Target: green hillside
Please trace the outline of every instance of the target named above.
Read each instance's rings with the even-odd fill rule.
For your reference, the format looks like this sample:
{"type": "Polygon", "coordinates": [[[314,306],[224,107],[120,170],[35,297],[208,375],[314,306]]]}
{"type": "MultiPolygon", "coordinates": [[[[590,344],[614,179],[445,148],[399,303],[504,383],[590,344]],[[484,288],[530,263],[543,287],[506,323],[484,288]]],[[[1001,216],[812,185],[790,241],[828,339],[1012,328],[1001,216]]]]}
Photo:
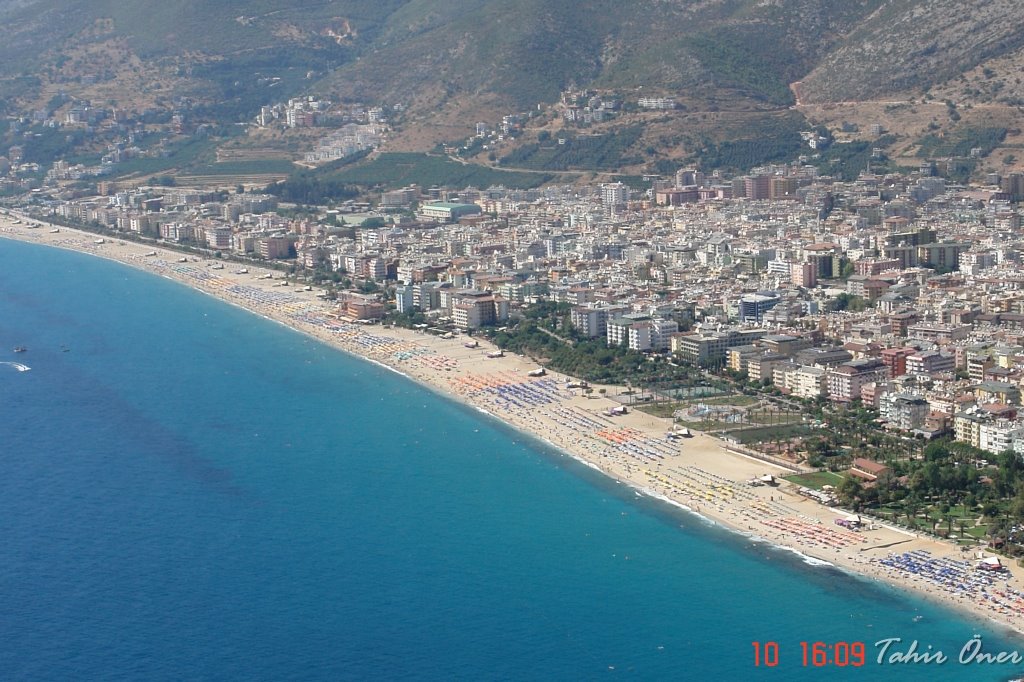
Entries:
{"type": "MultiPolygon", "coordinates": [[[[695,151],[732,167],[754,159],[792,156],[796,146],[789,124],[784,139],[769,141],[715,133],[717,113],[743,117],[738,129],[763,130],[800,100],[800,105],[928,97],[929,89],[968,105],[975,101],[1008,106],[1024,101],[1024,83],[1017,74],[1024,63],[1024,16],[1017,0],[978,0],[967,13],[955,0],[713,0],[690,2],[647,0],[333,0],[0,0],[0,114],[36,113],[61,93],[135,111],[187,110],[192,118],[222,124],[250,121],[260,106],[303,94],[325,94],[332,100],[401,106],[408,149],[432,149],[439,136],[415,133],[443,129],[456,138],[480,120],[492,122],[503,113],[542,111],[566,89],[598,89],[634,103],[642,95],[674,97],[691,119],[668,124],[656,135],[631,133],[636,117],[597,131],[572,132],[570,148],[506,147],[500,152],[509,166],[538,169],[616,169],[670,161],[695,151]],[[698,140],[663,153],[660,140],[698,140]]],[[[1003,127],[999,120],[975,125],[1003,127]]]]}
{"type": "Polygon", "coordinates": [[[24,2],[0,4],[0,34],[8,38],[0,46],[0,53],[9,59],[37,55],[39,51],[59,45],[61,41],[95,25],[98,20],[111,20],[113,34],[127,39],[134,50],[142,57],[173,56],[189,53],[225,55],[291,44],[324,48],[337,43],[326,30],[338,30],[346,20],[355,33],[371,39],[384,20],[403,4],[406,0],[385,0],[369,3],[358,0],[337,0],[304,3],[293,0],[137,0],[130,2],[115,0],[28,0],[24,2]]]}
{"type": "Polygon", "coordinates": [[[299,203],[316,204],[347,198],[355,194],[354,189],[390,189],[416,184],[422,187],[440,186],[485,188],[496,185],[521,188],[537,187],[555,178],[553,174],[504,171],[473,164],[458,163],[442,156],[414,153],[384,153],[368,161],[349,163],[345,159],[314,170],[302,170],[292,174],[286,181],[270,186],[269,190],[286,200],[299,203]]]}
{"type": "Polygon", "coordinates": [[[874,10],[881,0],[789,0],[778,7],[750,0],[716,0],[698,5],[647,0],[572,2],[565,0],[522,0],[514,3],[474,0],[448,4],[421,0],[408,3],[386,21],[379,45],[357,62],[340,69],[329,81],[330,85],[356,94],[372,88],[393,99],[422,89],[416,84],[425,80],[433,89],[431,102],[457,96],[497,95],[511,106],[528,107],[541,101],[551,101],[567,86],[645,87],[669,92],[704,87],[731,91],[731,96],[775,106],[791,103],[788,84],[809,72],[838,36],[874,10]]]}
{"type": "Polygon", "coordinates": [[[1015,0],[986,0],[972,4],[972,12],[959,12],[954,0],[784,0],[768,3],[752,0],[710,0],[698,4],[655,0],[594,0],[584,3],[567,0],[321,0],[307,3],[294,0],[10,0],[0,3],[0,75],[9,90],[31,86],[33,76],[58,55],[62,45],[86,35],[124,40],[144,60],[184,60],[191,65],[225,60],[224,73],[288,64],[331,73],[323,85],[364,99],[385,98],[434,103],[455,97],[476,98],[487,96],[520,107],[554,99],[562,88],[592,84],[672,91],[707,92],[779,106],[791,103],[789,84],[803,78],[810,96],[836,98],[904,87],[925,87],[992,57],[1021,50],[1024,45],[1024,19],[1015,0]]]}

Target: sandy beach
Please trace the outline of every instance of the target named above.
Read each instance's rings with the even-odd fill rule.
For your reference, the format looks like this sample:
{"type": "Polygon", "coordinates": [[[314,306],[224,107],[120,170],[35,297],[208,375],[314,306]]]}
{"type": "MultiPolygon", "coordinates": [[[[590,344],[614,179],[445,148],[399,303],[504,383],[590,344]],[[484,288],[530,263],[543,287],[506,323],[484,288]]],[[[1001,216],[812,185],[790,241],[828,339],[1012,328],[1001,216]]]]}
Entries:
{"type": "Polygon", "coordinates": [[[567,386],[574,380],[562,374],[529,375],[538,366],[519,356],[487,357],[495,348],[482,340],[477,347],[468,347],[469,336],[447,339],[403,329],[353,323],[338,317],[335,306],[291,281],[287,286],[281,272],[200,258],[151,245],[129,242],[44,223],[31,229],[28,220],[0,216],[0,237],[90,253],[172,279],[311,336],[331,346],[390,367],[432,389],[487,412],[503,422],[542,439],[572,457],[645,494],[688,509],[729,528],[801,553],[811,562],[821,561],[919,594],[1024,634],[1024,571],[1013,565],[1009,573],[991,574],[974,568],[971,555],[948,543],[877,524],[855,533],[834,523],[850,514],[826,507],[800,495],[785,481],[778,487],[748,485],[749,480],[767,474],[781,476],[792,473],[775,465],[728,451],[723,442],[698,432],[691,438],[667,439],[672,422],[637,412],[610,417],[608,410],[620,404],[595,392],[589,397],[567,386]]]}

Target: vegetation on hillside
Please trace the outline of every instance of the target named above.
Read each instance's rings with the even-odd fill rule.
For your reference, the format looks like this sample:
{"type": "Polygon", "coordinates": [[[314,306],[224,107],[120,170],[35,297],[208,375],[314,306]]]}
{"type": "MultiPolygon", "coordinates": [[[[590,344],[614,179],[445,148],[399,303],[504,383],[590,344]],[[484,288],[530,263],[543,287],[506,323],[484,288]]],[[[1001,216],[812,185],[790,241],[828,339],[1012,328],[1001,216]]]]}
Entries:
{"type": "MultiPolygon", "coordinates": [[[[1024,51],[1024,17],[1013,0],[986,0],[964,13],[950,0],[922,3],[911,0],[788,0],[784,4],[745,0],[718,0],[708,3],[666,3],[655,0],[571,2],[474,0],[384,0],[374,3],[352,0],[308,4],[292,0],[232,0],[118,1],[21,0],[0,3],[0,112],[24,114],[22,104],[38,107],[66,85],[69,97],[94,98],[94,106],[147,109],[154,116],[180,112],[190,121],[243,122],[261,106],[313,91],[333,100],[404,106],[403,125],[427,127],[443,117],[445,125],[467,126],[555,101],[564,89],[612,88],[628,110],[641,95],[673,96],[685,101],[686,115],[709,122],[692,158],[707,166],[741,171],[765,163],[792,160],[802,151],[794,132],[810,127],[787,108],[795,101],[789,85],[799,80],[803,101],[854,99],[888,93],[909,100],[987,60],[1024,51]],[[115,46],[130,57],[112,68],[92,63],[96,73],[60,73],[78,48],[115,46]],[[147,84],[145,96],[121,95],[108,80],[128,71],[147,84]],[[716,129],[718,112],[732,117],[716,129]]],[[[649,162],[664,171],[687,144],[644,143],[631,123],[595,137],[566,133],[566,145],[531,143],[506,154],[507,166],[546,170],[586,169],[610,170],[649,162]]],[[[537,178],[485,178],[478,166],[460,172],[425,161],[415,175],[456,178],[455,183],[536,185],[537,178]]],[[[920,142],[923,155],[968,157],[971,147],[991,151],[993,138],[946,140],[928,136],[920,142]]],[[[868,146],[856,143],[821,156],[834,175],[846,175],[867,165],[868,146]]],[[[673,136],[701,137],[679,111],[669,115],[673,136]]],[[[341,184],[391,184],[388,179],[345,177],[341,184]]],[[[954,163],[950,176],[958,179],[974,169],[970,161],[954,163]]],[[[365,164],[369,171],[389,176],[394,171],[365,164]]],[[[961,115],[951,106],[950,120],[961,115]]]]}
{"type": "Polygon", "coordinates": [[[830,175],[845,181],[855,180],[870,165],[873,171],[883,172],[889,169],[891,165],[883,151],[896,141],[895,136],[885,135],[874,141],[857,140],[846,143],[833,144],[819,154],[818,158],[814,159],[814,164],[823,174],[830,175]],[[881,150],[881,156],[874,155],[875,149],[881,150]]]}
{"type": "Polygon", "coordinates": [[[981,157],[987,156],[1002,143],[1008,132],[1006,128],[1000,127],[963,127],[944,137],[928,134],[918,140],[918,155],[923,158],[954,157],[967,157],[971,155],[972,150],[977,149],[981,157]]]}
{"type": "Polygon", "coordinates": [[[18,142],[22,144],[24,161],[28,163],[49,164],[54,160],[70,156],[86,138],[84,131],[74,131],[70,132],[55,128],[38,125],[32,127],[22,139],[11,139],[7,142],[18,142]]]}
{"type": "Polygon", "coordinates": [[[274,101],[284,101],[301,93],[310,84],[306,77],[310,71],[327,71],[347,61],[352,55],[352,50],[336,50],[328,52],[304,48],[269,48],[260,51],[234,55],[229,59],[208,61],[191,67],[191,76],[205,80],[216,91],[216,96],[193,110],[194,116],[224,121],[245,122],[259,112],[260,107],[274,101]]]}
{"type": "Polygon", "coordinates": [[[85,30],[99,37],[124,37],[135,52],[145,58],[184,55],[237,55],[272,47],[299,46],[328,50],[342,47],[323,30],[331,27],[337,34],[345,31],[345,21],[352,32],[375,36],[386,19],[403,4],[402,0],[383,0],[369,4],[358,0],[334,0],[328,3],[308,3],[291,0],[177,0],[173,2],[104,0],[71,3],[64,0],[24,0],[0,6],[5,23],[2,34],[11,39],[0,54],[19,47],[22,41],[33,40],[37,49],[45,49],[85,30]]]}
{"type": "Polygon", "coordinates": [[[693,155],[694,160],[698,160],[704,169],[720,168],[736,171],[746,171],[753,167],[770,163],[784,162],[793,160],[806,149],[799,132],[810,127],[802,116],[794,112],[753,122],[741,130],[735,130],[735,137],[718,142],[706,140],[704,146],[693,155]]]}
{"type": "Polygon", "coordinates": [[[550,138],[545,141],[523,145],[501,158],[501,164],[505,166],[557,171],[578,169],[595,170],[611,170],[643,162],[641,158],[630,152],[643,133],[643,125],[632,125],[609,133],[597,135],[565,135],[558,139],[550,138]]]}
{"type": "Polygon", "coordinates": [[[294,175],[283,181],[271,184],[266,188],[267,192],[278,196],[282,201],[300,204],[319,205],[355,198],[360,194],[359,188],[331,178],[308,173],[303,173],[294,175]]]}
{"type": "Polygon", "coordinates": [[[362,152],[317,169],[304,169],[293,174],[285,181],[268,186],[268,190],[285,200],[311,204],[322,204],[330,201],[350,198],[361,190],[397,188],[412,184],[427,187],[437,186],[486,188],[495,185],[525,188],[538,186],[550,180],[552,175],[540,173],[521,173],[498,170],[474,164],[456,162],[446,157],[417,153],[383,153],[370,160],[360,163],[368,152],[362,152]]]}
{"type": "Polygon", "coordinates": [[[801,61],[791,50],[793,42],[786,40],[784,26],[762,23],[745,26],[732,26],[696,35],[689,42],[702,64],[711,71],[718,84],[725,87],[737,87],[771,104],[782,106],[794,103],[789,83],[799,78],[803,71],[801,61]]]}

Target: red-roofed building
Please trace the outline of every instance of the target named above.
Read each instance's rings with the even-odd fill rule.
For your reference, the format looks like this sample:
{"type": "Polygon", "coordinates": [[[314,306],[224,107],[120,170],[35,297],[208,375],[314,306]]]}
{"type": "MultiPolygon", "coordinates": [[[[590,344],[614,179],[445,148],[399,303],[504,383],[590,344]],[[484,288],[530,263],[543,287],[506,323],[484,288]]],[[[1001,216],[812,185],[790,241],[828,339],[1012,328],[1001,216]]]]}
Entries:
{"type": "Polygon", "coordinates": [[[881,351],[881,360],[889,370],[890,376],[894,378],[906,374],[907,370],[907,358],[917,352],[916,348],[906,347],[899,348],[887,348],[881,351]]]}
{"type": "Polygon", "coordinates": [[[864,458],[854,458],[853,465],[849,471],[850,474],[865,481],[872,482],[876,481],[880,476],[889,471],[889,467],[883,464],[864,458]]]}

